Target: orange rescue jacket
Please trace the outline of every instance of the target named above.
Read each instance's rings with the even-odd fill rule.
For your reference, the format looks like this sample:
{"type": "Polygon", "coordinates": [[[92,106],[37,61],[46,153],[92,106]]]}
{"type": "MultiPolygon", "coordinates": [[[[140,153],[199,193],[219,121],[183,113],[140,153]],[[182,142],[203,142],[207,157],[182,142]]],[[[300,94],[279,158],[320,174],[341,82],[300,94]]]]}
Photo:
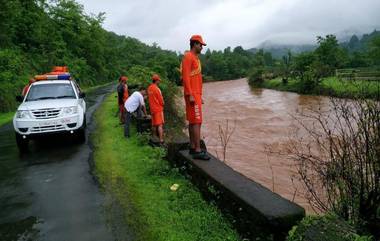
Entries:
{"type": "Polygon", "coordinates": [[[155,113],[163,111],[164,106],[164,102],[163,97],[161,91],[155,83],[153,83],[147,88],[149,104],[151,113],[155,113]]]}

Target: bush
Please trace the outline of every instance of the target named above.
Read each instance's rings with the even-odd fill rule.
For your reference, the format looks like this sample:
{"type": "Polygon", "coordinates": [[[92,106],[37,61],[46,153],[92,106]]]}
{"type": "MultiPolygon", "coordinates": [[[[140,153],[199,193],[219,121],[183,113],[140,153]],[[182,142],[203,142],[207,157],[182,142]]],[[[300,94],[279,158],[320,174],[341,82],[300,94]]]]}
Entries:
{"type": "Polygon", "coordinates": [[[301,130],[295,130],[293,140],[289,145],[287,156],[295,161],[299,176],[307,191],[306,197],[313,207],[323,212],[334,212],[342,218],[347,220],[359,230],[371,232],[376,237],[380,237],[380,184],[380,102],[359,98],[352,100],[330,98],[330,105],[328,109],[318,106],[300,115],[303,122],[301,130]]]}
{"type": "Polygon", "coordinates": [[[368,236],[361,236],[356,233],[354,228],[346,222],[340,219],[337,216],[330,214],[322,216],[308,216],[303,219],[298,226],[294,226],[289,232],[287,239],[287,241],[370,241],[373,239],[368,236]]]}
{"type": "Polygon", "coordinates": [[[303,74],[299,81],[299,84],[300,92],[304,94],[308,94],[313,92],[317,87],[319,84],[318,78],[317,80],[315,74],[316,73],[312,70],[310,69],[303,73],[303,74]]]}
{"type": "Polygon", "coordinates": [[[249,75],[249,83],[255,86],[261,86],[264,81],[264,75],[263,77],[264,71],[264,67],[260,66],[253,68],[249,75]]]}
{"type": "Polygon", "coordinates": [[[25,58],[22,54],[21,51],[9,49],[2,49],[0,52],[0,104],[0,112],[8,111],[16,106],[15,97],[17,94],[21,94],[22,87],[28,82],[28,76],[27,74],[29,66],[25,65],[25,58]]]}

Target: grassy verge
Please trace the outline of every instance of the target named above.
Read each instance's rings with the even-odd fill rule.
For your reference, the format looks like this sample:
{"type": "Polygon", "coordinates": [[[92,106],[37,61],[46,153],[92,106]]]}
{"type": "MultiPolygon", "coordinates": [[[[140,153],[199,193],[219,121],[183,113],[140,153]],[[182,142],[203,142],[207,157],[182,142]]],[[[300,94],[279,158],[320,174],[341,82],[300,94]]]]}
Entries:
{"type": "Polygon", "coordinates": [[[165,149],[149,147],[146,143],[146,138],[136,135],[132,128],[131,138],[127,140],[123,136],[122,126],[118,125],[118,119],[113,117],[116,110],[112,94],[104,102],[96,114],[97,129],[93,136],[93,141],[95,148],[94,156],[95,164],[95,172],[103,188],[112,193],[121,205],[124,213],[125,220],[134,231],[137,240],[148,240],[163,241],[176,240],[180,241],[193,240],[239,240],[238,234],[222,216],[216,207],[204,201],[199,193],[191,183],[187,180],[175,169],[171,169],[163,158],[165,149]],[[180,185],[177,191],[171,191],[170,187],[175,183],[180,185]]]}
{"type": "MultiPolygon", "coordinates": [[[[379,99],[380,87],[380,81],[354,81],[340,80],[335,77],[329,77],[323,79],[319,87],[315,89],[310,91],[310,94],[321,95],[327,95],[331,96],[340,97],[351,98],[360,95],[366,97],[366,98],[379,99]]],[[[283,91],[287,91],[301,93],[301,87],[299,81],[293,80],[295,79],[290,79],[286,85],[282,83],[281,78],[274,78],[276,79],[266,80],[262,85],[263,88],[273,89],[283,91]]]]}
{"type": "Polygon", "coordinates": [[[12,120],[15,113],[16,112],[9,112],[5,113],[0,113],[0,126],[1,126],[11,121],[12,120]]]}

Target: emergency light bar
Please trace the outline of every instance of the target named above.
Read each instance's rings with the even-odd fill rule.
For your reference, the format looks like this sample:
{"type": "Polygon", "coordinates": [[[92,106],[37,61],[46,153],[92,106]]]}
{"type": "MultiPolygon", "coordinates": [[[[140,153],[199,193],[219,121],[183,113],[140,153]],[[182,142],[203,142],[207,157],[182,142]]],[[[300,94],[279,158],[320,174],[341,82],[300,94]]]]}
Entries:
{"type": "Polygon", "coordinates": [[[47,75],[37,75],[34,77],[36,81],[41,80],[69,80],[71,79],[71,75],[68,73],[64,73],[66,74],[50,75],[51,74],[47,75]]]}

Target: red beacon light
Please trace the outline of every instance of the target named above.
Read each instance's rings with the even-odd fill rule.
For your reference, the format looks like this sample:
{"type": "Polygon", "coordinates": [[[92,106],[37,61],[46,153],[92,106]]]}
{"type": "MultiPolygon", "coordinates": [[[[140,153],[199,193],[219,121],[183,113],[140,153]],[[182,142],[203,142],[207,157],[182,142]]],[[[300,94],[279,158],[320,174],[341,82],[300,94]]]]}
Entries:
{"type": "Polygon", "coordinates": [[[37,75],[34,77],[37,81],[44,80],[71,80],[71,75],[68,73],[56,74],[52,74],[48,73],[50,74],[41,75],[37,75]]]}

